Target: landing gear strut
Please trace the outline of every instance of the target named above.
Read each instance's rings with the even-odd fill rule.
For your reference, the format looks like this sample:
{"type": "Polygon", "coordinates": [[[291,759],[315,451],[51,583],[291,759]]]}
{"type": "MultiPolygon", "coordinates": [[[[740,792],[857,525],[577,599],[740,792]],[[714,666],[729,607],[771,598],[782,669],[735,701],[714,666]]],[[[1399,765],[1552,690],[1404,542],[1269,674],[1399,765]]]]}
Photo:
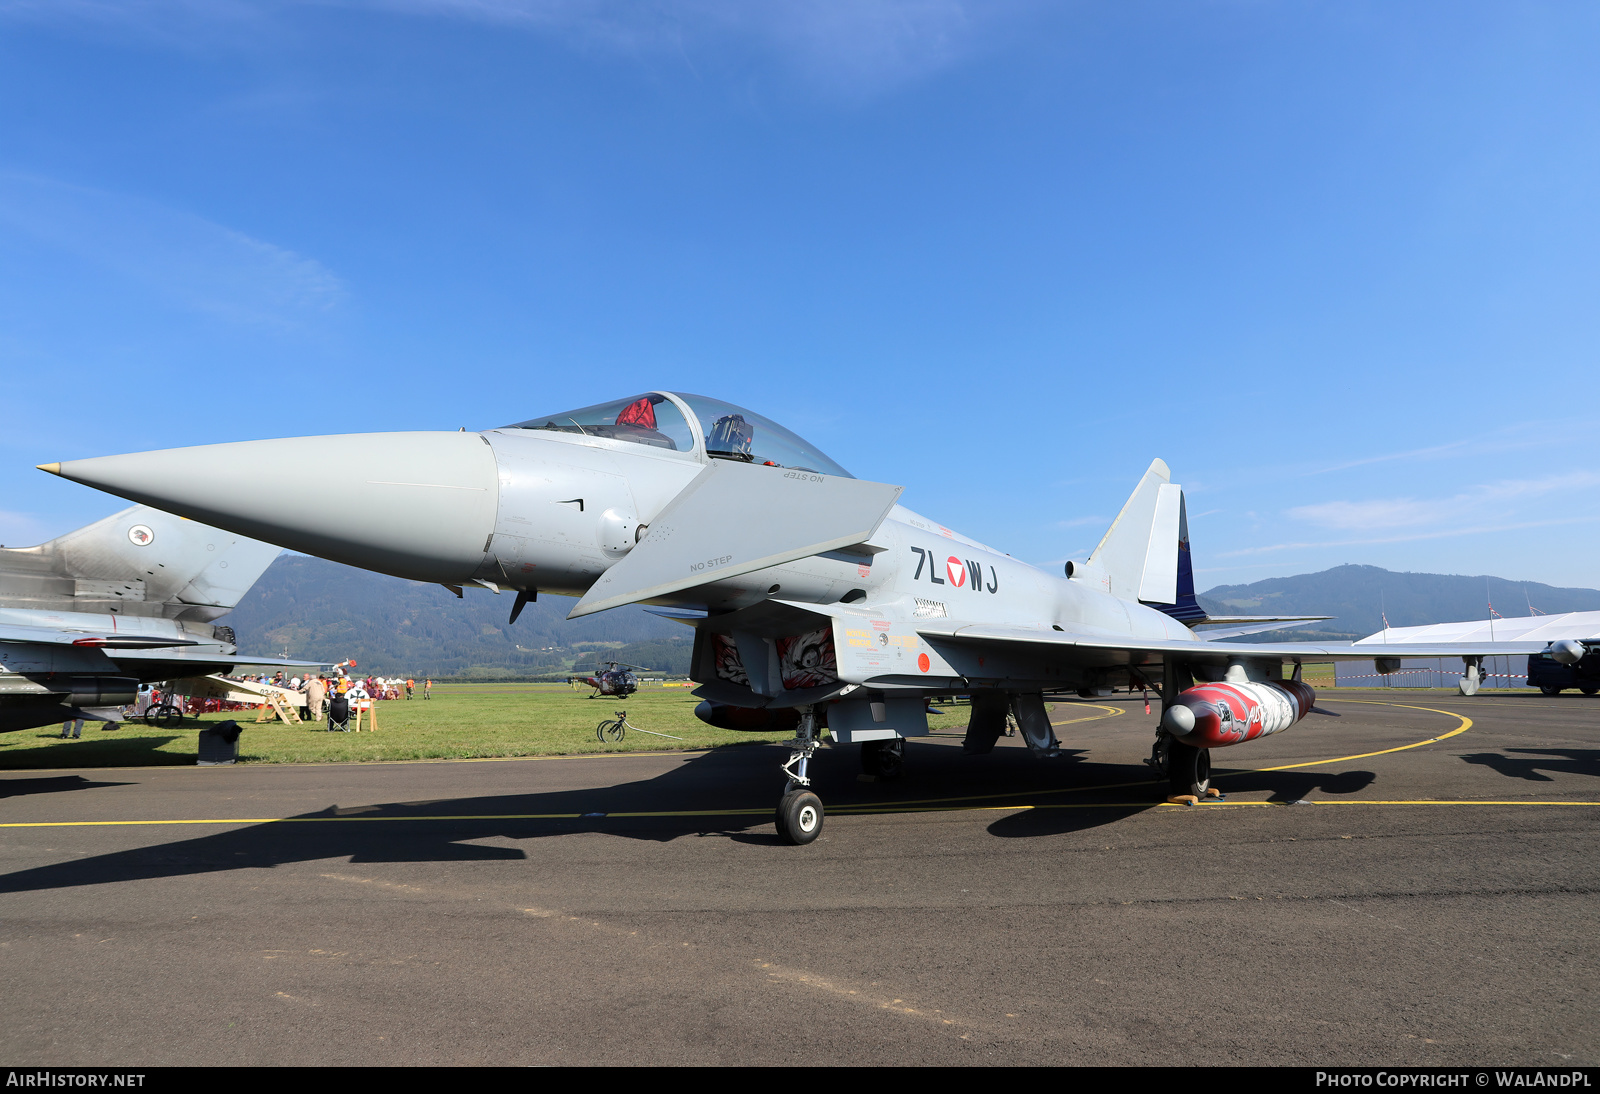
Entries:
{"type": "Polygon", "coordinates": [[[1169,783],[1169,803],[1195,804],[1208,798],[1221,798],[1220,793],[1209,786],[1210,770],[1209,749],[1199,748],[1182,743],[1164,730],[1159,730],[1150,756],[1145,762],[1160,776],[1165,776],[1169,783]]]}
{"type": "MultiPolygon", "coordinates": [[[[1210,774],[1209,749],[1197,748],[1176,738],[1164,728],[1159,728],[1150,758],[1145,761],[1160,776],[1166,776],[1169,783],[1168,803],[1193,805],[1203,800],[1221,798],[1220,793],[1209,786],[1210,774]]],[[[1161,692],[1163,716],[1181,693],[1195,683],[1190,667],[1171,657],[1164,659],[1161,692]]],[[[1300,678],[1297,664],[1296,679],[1300,678]]]]}
{"type": "Polygon", "coordinates": [[[789,782],[776,810],[776,826],[779,836],[791,844],[804,845],[814,841],[820,833],[824,818],[823,806],[818,796],[809,789],[808,767],[811,758],[819,746],[813,709],[808,706],[800,708],[800,720],[796,737],[787,743],[791,750],[790,758],[781,766],[789,782]]]}
{"type": "Polygon", "coordinates": [[[1145,760],[1146,764],[1153,769],[1157,776],[1166,776],[1168,772],[1169,750],[1173,740],[1170,734],[1163,729],[1158,729],[1150,757],[1145,760]]]}

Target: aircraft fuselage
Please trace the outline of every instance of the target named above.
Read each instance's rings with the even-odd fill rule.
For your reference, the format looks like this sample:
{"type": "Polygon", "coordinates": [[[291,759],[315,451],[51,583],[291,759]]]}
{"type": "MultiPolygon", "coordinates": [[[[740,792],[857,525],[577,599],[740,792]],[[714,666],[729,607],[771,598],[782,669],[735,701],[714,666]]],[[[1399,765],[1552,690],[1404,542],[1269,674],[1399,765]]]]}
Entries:
{"type": "MultiPolygon", "coordinates": [[[[772,598],[830,605],[861,589],[860,599],[885,612],[900,607],[905,618],[927,618],[931,612],[971,621],[1016,623],[1029,618],[1044,628],[1060,623],[1138,637],[1192,637],[1190,630],[1158,610],[1111,595],[1089,584],[1052,575],[897,505],[864,550],[832,552],[697,587],[689,596],[659,598],[660,602],[727,612],[772,598]]],[[[591,439],[527,435],[517,429],[484,432],[496,460],[498,499],[493,527],[480,565],[455,581],[483,580],[501,587],[581,596],[609,566],[625,556],[657,513],[699,474],[704,464],[677,453],[638,451],[639,446],[591,439]]]]}

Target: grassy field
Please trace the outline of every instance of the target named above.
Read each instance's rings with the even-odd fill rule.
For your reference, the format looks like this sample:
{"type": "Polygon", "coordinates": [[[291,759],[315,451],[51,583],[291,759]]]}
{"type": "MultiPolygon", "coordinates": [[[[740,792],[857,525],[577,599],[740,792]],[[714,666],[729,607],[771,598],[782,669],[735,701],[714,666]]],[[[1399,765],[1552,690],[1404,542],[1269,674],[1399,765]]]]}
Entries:
{"type": "MultiPolygon", "coordinates": [[[[378,704],[380,730],[375,733],[328,733],[324,726],[254,723],[255,711],[204,716],[165,730],[128,722],[108,730],[100,723],[86,723],[81,740],[60,740],[58,725],[0,735],[0,770],[86,767],[192,765],[197,757],[197,730],[232,717],[245,728],[240,741],[240,762],[259,763],[368,762],[693,749],[789,739],[791,731],[753,733],[717,729],[700,722],[692,713],[698,701],[684,689],[645,688],[624,701],[589,698],[564,684],[464,683],[435,686],[433,700],[389,701],[378,704]],[[633,726],[679,737],[681,741],[630,731],[621,743],[601,743],[595,725],[624,707],[633,726]]],[[[963,733],[968,713],[965,705],[945,707],[944,715],[929,715],[933,732],[963,733]]],[[[1428,689],[1395,689],[1424,696],[1428,689]]]]}
{"type": "MultiPolygon", "coordinates": [[[[624,701],[588,698],[563,684],[436,684],[432,700],[400,700],[378,703],[378,733],[328,733],[323,725],[255,724],[255,712],[207,715],[164,731],[129,722],[107,731],[101,723],[86,723],[81,740],[60,740],[58,725],[0,735],[0,770],[72,767],[182,765],[195,763],[197,730],[232,717],[245,728],[240,740],[240,762],[255,763],[367,762],[453,758],[472,758],[705,748],[790,738],[792,731],[742,732],[710,728],[692,715],[698,701],[684,689],[643,689],[624,701]],[[631,725],[683,738],[677,741],[630,730],[621,743],[601,743],[595,726],[625,708],[631,725]]],[[[942,716],[930,716],[930,729],[965,728],[967,710],[961,706],[942,716]]]]}

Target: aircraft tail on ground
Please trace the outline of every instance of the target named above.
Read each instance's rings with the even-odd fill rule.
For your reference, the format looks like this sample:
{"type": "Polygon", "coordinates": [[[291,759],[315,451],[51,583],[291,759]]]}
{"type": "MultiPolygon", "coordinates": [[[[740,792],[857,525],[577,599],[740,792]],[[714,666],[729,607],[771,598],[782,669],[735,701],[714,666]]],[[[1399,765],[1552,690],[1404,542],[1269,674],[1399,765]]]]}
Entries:
{"type": "Polygon", "coordinates": [[[1169,487],[1178,491],[1178,511],[1175,595],[1172,603],[1156,603],[1159,609],[1186,625],[1196,624],[1207,619],[1207,612],[1197,602],[1186,508],[1186,499],[1179,487],[1169,487]]]}
{"type": "Polygon", "coordinates": [[[282,549],[142,505],[135,506],[40,545],[21,549],[0,549],[0,598],[9,606],[85,612],[106,612],[207,622],[234,608],[282,549]]]}
{"type": "Polygon", "coordinates": [[[1171,483],[1167,465],[1158,458],[1152,462],[1121,511],[1091,555],[1088,565],[1099,570],[1109,580],[1109,591],[1122,598],[1160,605],[1179,605],[1180,592],[1187,592],[1187,604],[1194,604],[1193,576],[1188,553],[1188,538],[1182,488],[1171,483]]]}
{"type": "Polygon", "coordinates": [[[1200,637],[1215,640],[1276,629],[1287,624],[1321,621],[1331,617],[1310,615],[1211,616],[1197,601],[1184,493],[1180,485],[1172,484],[1164,461],[1155,459],[1089,560],[1091,572],[1097,573],[1107,589],[1117,596],[1146,603],[1189,627],[1207,623],[1229,625],[1226,629],[1204,632],[1200,637]]]}

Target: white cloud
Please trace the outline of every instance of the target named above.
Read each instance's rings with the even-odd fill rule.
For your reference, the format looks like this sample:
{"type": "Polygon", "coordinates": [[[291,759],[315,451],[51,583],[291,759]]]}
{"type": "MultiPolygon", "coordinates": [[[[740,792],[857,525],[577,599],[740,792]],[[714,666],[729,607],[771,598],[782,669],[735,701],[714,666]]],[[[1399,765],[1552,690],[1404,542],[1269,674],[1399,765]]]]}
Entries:
{"type": "Polygon", "coordinates": [[[1237,557],[1293,550],[1389,544],[1481,534],[1486,534],[1535,528],[1594,523],[1600,522],[1600,517],[1585,516],[1566,518],[1480,525],[1406,534],[1321,541],[1290,542],[1257,546],[1218,553],[1218,557],[1237,557]]]}
{"type": "Polygon", "coordinates": [[[340,279],[317,261],[195,215],[136,198],[20,174],[0,173],[0,227],[28,235],[142,284],[184,306],[237,322],[294,327],[330,311],[346,294],[340,279]]]}
{"type": "Polygon", "coordinates": [[[697,52],[717,50],[731,43],[754,45],[818,82],[846,89],[867,89],[902,82],[942,68],[960,56],[971,41],[975,18],[962,0],[344,0],[391,11],[502,23],[620,52],[682,54],[692,66],[697,52]]]}
{"type": "Polygon", "coordinates": [[[249,41],[266,27],[272,4],[254,0],[0,0],[0,16],[14,21],[41,23],[115,35],[124,45],[131,38],[155,41],[170,48],[193,49],[216,43],[220,34],[222,40],[249,41]]]}
{"type": "Polygon", "coordinates": [[[1430,498],[1405,497],[1362,500],[1336,500],[1287,509],[1286,517],[1345,535],[1323,540],[1308,539],[1258,545],[1220,553],[1218,557],[1229,558],[1333,547],[1372,546],[1600,522],[1592,503],[1569,504],[1573,495],[1600,487],[1600,472],[1578,471],[1535,478],[1509,479],[1477,485],[1450,496],[1430,498]]]}
{"type": "Polygon", "coordinates": [[[1442,444],[1360,458],[1304,472],[1307,477],[1384,463],[1468,458],[1481,459],[1487,456],[1586,442],[1600,424],[1591,418],[1572,418],[1518,422],[1478,435],[1442,444]]]}
{"type": "Polygon", "coordinates": [[[583,49],[680,58],[691,67],[729,54],[728,46],[752,47],[814,83],[838,92],[861,93],[913,80],[943,68],[965,56],[977,45],[983,30],[1036,5],[1032,0],[1003,0],[976,7],[967,0],[119,0],[0,0],[0,17],[115,29],[186,48],[196,32],[206,39],[232,34],[238,43],[255,43],[266,27],[307,7],[346,7],[403,16],[478,22],[544,35],[583,49]]]}
{"type": "Polygon", "coordinates": [[[1588,489],[1600,484],[1600,472],[1573,472],[1538,479],[1506,480],[1481,485],[1447,498],[1421,499],[1411,497],[1357,501],[1333,501],[1290,508],[1286,514],[1293,519],[1333,529],[1364,530],[1415,527],[1443,524],[1463,519],[1480,520],[1492,510],[1504,512],[1514,509],[1516,503],[1561,491],[1570,492],[1588,489]]]}
{"type": "Polygon", "coordinates": [[[1469,442],[1462,440],[1441,445],[1362,458],[1323,468],[1316,469],[1306,474],[1313,475],[1329,473],[1380,463],[1414,459],[1426,459],[1456,453],[1465,448],[1469,442]]]}
{"type": "Polygon", "coordinates": [[[1287,515],[1292,518],[1330,528],[1351,529],[1400,526],[1431,523],[1437,519],[1440,502],[1420,502],[1412,498],[1403,498],[1360,502],[1336,501],[1298,507],[1288,510],[1287,515]]]}

